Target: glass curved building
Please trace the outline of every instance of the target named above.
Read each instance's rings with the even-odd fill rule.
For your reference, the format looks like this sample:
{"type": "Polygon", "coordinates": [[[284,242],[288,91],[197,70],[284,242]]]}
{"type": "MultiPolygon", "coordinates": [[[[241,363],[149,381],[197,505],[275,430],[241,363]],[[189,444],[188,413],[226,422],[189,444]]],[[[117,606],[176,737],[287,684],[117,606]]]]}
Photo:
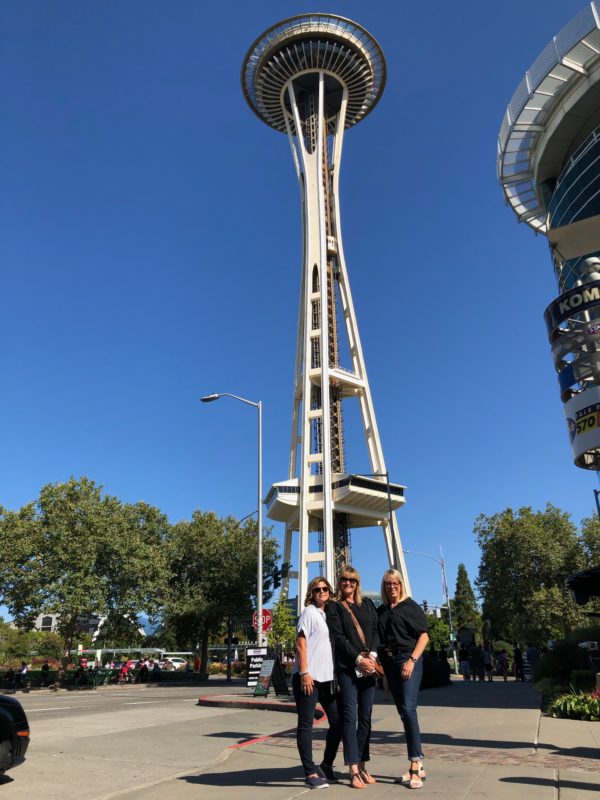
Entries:
{"type": "Polygon", "coordinates": [[[600,470],[600,1],[593,0],[550,41],[520,82],[506,110],[498,137],[498,176],[507,201],[520,221],[547,236],[559,292],[544,314],[575,464],[586,469],[600,470]]]}

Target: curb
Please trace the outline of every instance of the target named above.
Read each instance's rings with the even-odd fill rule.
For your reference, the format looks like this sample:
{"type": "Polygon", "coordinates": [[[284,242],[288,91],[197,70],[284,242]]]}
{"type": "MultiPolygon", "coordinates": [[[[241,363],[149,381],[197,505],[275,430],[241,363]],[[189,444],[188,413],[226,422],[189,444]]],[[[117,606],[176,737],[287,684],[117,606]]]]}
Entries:
{"type": "MultiPolygon", "coordinates": [[[[296,714],[296,706],[295,701],[271,701],[257,698],[237,699],[228,696],[211,695],[207,696],[200,696],[198,699],[198,706],[236,708],[247,710],[263,710],[279,712],[284,712],[296,714]]],[[[315,719],[320,719],[324,716],[324,712],[319,708],[315,709],[315,719]]]]}

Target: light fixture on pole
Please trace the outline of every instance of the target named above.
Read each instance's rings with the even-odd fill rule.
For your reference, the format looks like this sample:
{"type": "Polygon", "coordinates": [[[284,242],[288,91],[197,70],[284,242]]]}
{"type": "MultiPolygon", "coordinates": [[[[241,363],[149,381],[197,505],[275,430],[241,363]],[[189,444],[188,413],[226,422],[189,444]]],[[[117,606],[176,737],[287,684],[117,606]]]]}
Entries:
{"type": "Polygon", "coordinates": [[[403,553],[418,555],[432,559],[441,566],[442,572],[442,586],[448,612],[448,620],[449,624],[455,674],[459,674],[454,634],[452,622],[452,616],[447,581],[445,563],[441,546],[440,549],[441,560],[429,554],[421,552],[404,549],[403,553]]]}
{"type": "Polygon", "coordinates": [[[262,550],[262,405],[261,401],[255,402],[230,393],[214,393],[200,398],[201,402],[207,403],[215,401],[223,397],[229,397],[256,408],[258,413],[258,520],[257,591],[257,646],[263,647],[263,605],[262,601],[263,591],[263,586],[262,563],[263,559],[262,550]]]}

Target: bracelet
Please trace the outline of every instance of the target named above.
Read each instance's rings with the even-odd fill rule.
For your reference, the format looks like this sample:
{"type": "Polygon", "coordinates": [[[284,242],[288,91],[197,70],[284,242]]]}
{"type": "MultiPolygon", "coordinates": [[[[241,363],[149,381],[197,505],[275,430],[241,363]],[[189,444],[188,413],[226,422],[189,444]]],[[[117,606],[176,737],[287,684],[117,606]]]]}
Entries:
{"type": "Polygon", "coordinates": [[[417,663],[417,662],[419,660],[412,655],[409,657],[411,661],[415,664],[417,663]]]}
{"type": "Polygon", "coordinates": [[[303,677],[309,674],[308,670],[303,672],[299,672],[300,677],[303,677]]]}

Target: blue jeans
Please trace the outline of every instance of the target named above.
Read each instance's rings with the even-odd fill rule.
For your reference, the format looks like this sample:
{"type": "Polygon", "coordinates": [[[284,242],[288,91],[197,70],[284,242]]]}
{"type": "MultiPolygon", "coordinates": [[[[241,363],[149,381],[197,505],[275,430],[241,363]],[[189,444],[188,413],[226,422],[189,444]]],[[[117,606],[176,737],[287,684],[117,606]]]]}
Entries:
{"type": "Polygon", "coordinates": [[[371,732],[371,716],[375,693],[375,677],[357,677],[354,670],[343,670],[338,671],[338,680],[341,693],[343,722],[344,764],[349,765],[369,761],[370,757],[369,749],[371,732]]]}
{"type": "Polygon", "coordinates": [[[409,679],[403,680],[401,676],[402,665],[409,659],[411,652],[397,654],[384,660],[384,668],[390,690],[404,726],[409,760],[416,761],[423,759],[420,731],[417,713],[417,704],[423,669],[422,656],[416,663],[409,679]]]}
{"type": "Polygon", "coordinates": [[[295,672],[292,676],[292,687],[298,714],[297,737],[297,746],[306,777],[317,772],[313,759],[312,744],[312,736],[315,708],[318,701],[322,705],[329,724],[323,761],[327,766],[333,766],[341,738],[341,730],[338,707],[338,696],[331,694],[331,682],[322,683],[315,681],[313,691],[309,696],[301,691],[300,675],[295,672]]]}

